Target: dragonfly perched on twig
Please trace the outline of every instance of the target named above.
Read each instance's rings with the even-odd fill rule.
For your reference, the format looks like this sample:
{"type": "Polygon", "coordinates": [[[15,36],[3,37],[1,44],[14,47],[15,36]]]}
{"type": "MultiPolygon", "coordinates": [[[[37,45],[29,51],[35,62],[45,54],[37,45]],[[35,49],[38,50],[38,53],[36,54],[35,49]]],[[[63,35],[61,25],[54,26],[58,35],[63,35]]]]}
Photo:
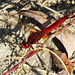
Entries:
{"type": "Polygon", "coordinates": [[[41,31],[32,32],[29,36],[28,39],[27,43],[24,39],[21,45],[24,49],[26,49],[30,47],[34,48],[32,46],[32,44],[34,44],[39,41],[42,37],[49,33],[53,30],[55,29],[68,19],[72,14],[71,12],[70,14],[63,17],[58,20],[48,27],[44,29],[41,31]]]}

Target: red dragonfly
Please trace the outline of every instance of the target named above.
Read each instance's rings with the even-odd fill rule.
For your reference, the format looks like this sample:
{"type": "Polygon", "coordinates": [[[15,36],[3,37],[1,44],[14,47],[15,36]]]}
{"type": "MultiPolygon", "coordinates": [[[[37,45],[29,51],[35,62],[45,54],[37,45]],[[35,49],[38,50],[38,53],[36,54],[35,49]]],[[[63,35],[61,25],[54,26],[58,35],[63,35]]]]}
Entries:
{"type": "Polygon", "coordinates": [[[21,45],[24,49],[26,49],[33,46],[31,45],[34,44],[40,40],[43,36],[49,33],[53,30],[59,26],[69,18],[72,14],[71,12],[70,14],[63,17],[58,20],[48,27],[41,31],[38,31],[31,33],[29,37],[28,36],[28,41],[27,42],[24,40],[21,45]]]}

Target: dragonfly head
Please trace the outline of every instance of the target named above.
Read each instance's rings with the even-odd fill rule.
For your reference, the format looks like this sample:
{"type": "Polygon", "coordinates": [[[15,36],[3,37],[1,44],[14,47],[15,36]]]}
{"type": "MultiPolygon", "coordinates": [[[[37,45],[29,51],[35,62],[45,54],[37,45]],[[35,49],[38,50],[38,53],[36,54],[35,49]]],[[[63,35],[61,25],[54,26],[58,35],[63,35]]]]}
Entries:
{"type": "Polygon", "coordinates": [[[25,49],[29,48],[29,46],[28,42],[27,42],[24,40],[21,45],[24,49],[25,49]]]}

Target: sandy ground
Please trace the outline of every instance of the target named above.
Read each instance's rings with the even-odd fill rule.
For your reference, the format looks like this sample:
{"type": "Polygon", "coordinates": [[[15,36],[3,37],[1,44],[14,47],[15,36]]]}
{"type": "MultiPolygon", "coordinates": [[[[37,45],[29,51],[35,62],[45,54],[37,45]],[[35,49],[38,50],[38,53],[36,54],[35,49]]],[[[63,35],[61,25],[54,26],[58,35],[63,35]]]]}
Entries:
{"type": "MultiPolygon", "coordinates": [[[[1,21],[0,22],[0,75],[2,75],[2,73],[6,70],[7,72],[6,67],[8,67],[8,69],[9,69],[21,61],[21,59],[4,59],[7,57],[21,57],[24,51],[25,52],[28,50],[23,49],[21,46],[22,41],[25,39],[27,39],[30,33],[29,31],[32,30],[34,30],[27,25],[29,25],[33,27],[38,28],[35,24],[39,24],[32,21],[36,21],[35,20],[25,17],[23,18],[22,14],[20,17],[17,13],[15,16],[16,17],[10,17],[6,16],[9,14],[13,14],[17,12],[18,10],[16,12],[16,9],[18,9],[20,10],[23,6],[24,2],[27,2],[24,0],[25,1],[15,0],[17,1],[11,0],[12,1],[8,0],[1,1],[3,0],[1,0],[0,3],[1,7],[0,10],[0,20],[3,20],[1,21]],[[18,8],[14,8],[14,6],[5,8],[7,6],[2,7],[2,5],[7,4],[5,3],[9,3],[7,5],[14,3],[18,4],[17,7],[18,8]]],[[[50,53],[46,51],[40,51],[39,53],[33,56],[24,64],[18,69],[11,74],[9,75],[58,75],[54,72],[56,71],[53,71],[54,67],[52,60],[52,57],[50,53]]],[[[73,13],[73,15],[71,19],[71,20],[75,18],[75,8],[74,4],[75,4],[74,0],[70,1],[64,0],[66,1],[62,0],[59,0],[58,3],[54,0],[54,2],[52,3],[56,4],[55,6],[51,6],[51,8],[63,14],[64,15],[65,13],[65,15],[71,12],[73,13]]],[[[31,9],[35,10],[39,10],[47,14],[48,15],[50,15],[56,18],[57,20],[58,16],[50,11],[47,10],[47,9],[39,7],[33,3],[32,4],[31,9]]],[[[65,30],[65,33],[69,36],[73,36],[72,41],[72,42],[75,48],[75,38],[74,40],[75,34],[75,24],[74,24],[68,28],[68,32],[69,31],[71,32],[69,33],[73,35],[69,35],[68,34],[68,33],[67,34],[65,30]]],[[[53,49],[58,50],[58,49],[55,44],[54,44],[52,40],[48,40],[50,41],[43,47],[48,47],[53,49]]],[[[50,7],[50,2],[52,2],[51,0],[47,0],[49,1],[45,4],[50,7]]],[[[72,61],[74,61],[75,63],[75,55],[74,53],[72,57],[71,55],[71,59],[73,57],[72,61]]],[[[38,42],[44,42],[44,39],[42,39],[38,42]]],[[[69,19],[64,25],[70,21],[69,19]]],[[[39,2],[41,2],[44,0],[39,0],[39,2]]],[[[40,45],[33,45],[35,47],[40,45]]],[[[34,1],[36,0],[32,0],[30,1],[34,1]]],[[[26,10],[26,5],[25,8],[26,10]]],[[[52,20],[54,21],[53,18],[52,20]]],[[[62,40],[62,35],[61,38],[62,40]]]]}

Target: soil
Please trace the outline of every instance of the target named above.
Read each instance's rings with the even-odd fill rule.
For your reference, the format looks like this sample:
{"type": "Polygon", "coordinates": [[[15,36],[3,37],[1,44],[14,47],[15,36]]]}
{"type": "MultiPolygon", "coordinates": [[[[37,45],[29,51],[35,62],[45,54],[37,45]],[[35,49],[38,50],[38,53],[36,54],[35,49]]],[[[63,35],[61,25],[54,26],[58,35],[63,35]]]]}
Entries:
{"type": "MultiPolygon", "coordinates": [[[[21,44],[24,39],[27,41],[28,36],[30,35],[30,31],[33,30],[34,30],[34,28],[41,30],[43,29],[38,27],[40,26],[37,25],[39,25],[43,26],[35,20],[27,17],[24,17],[23,15],[15,14],[21,10],[29,10],[40,11],[48,15],[49,16],[51,16],[51,18],[50,22],[52,23],[61,17],[59,16],[53,12],[48,10],[48,9],[45,8],[40,6],[35,3],[36,0],[27,0],[29,1],[23,0],[14,0],[16,1],[12,0],[0,0],[0,75],[1,75],[5,72],[7,71],[15,65],[19,63],[22,59],[14,58],[13,60],[13,57],[22,57],[28,50],[27,48],[26,50],[21,47],[21,44]],[[14,13],[15,15],[14,14],[14,18],[13,16],[9,17],[8,15],[13,15],[14,13]],[[6,59],[8,56],[9,58],[10,59],[6,59]],[[11,60],[10,58],[11,56],[12,58],[11,60]]],[[[29,59],[28,59],[26,63],[22,65],[22,66],[12,73],[9,75],[58,75],[60,74],[56,73],[58,71],[58,67],[57,69],[56,67],[53,63],[52,57],[51,53],[50,53],[47,51],[40,51],[29,59]]],[[[73,14],[70,19],[66,21],[63,25],[64,26],[68,23],[74,19],[75,19],[75,1],[73,0],[48,0],[46,4],[45,5],[50,8],[54,9],[55,11],[59,12],[64,15],[71,13],[73,13],[73,14]]],[[[58,47],[54,44],[53,40],[49,40],[49,42],[42,47],[46,47],[54,50],[58,50],[58,47]]],[[[75,23],[72,25],[66,30],[64,31],[67,35],[66,31],[69,31],[72,36],[75,37],[75,23]]],[[[71,57],[71,59],[74,63],[75,62],[75,51],[71,57]]],[[[34,49],[37,47],[40,47],[39,44],[38,44],[33,45],[34,49]]],[[[42,39],[37,43],[43,43],[45,40],[46,39],[42,39]]],[[[75,48],[75,40],[72,40],[72,42],[75,48]]],[[[43,2],[45,1],[43,0],[37,0],[37,1],[42,3],[43,2]]],[[[62,42],[61,42],[62,44],[64,43],[62,42]]],[[[62,40],[62,35],[61,38],[62,40]]],[[[73,72],[72,75],[74,74],[73,72]]],[[[61,71],[60,72],[61,74],[61,71]]]]}

